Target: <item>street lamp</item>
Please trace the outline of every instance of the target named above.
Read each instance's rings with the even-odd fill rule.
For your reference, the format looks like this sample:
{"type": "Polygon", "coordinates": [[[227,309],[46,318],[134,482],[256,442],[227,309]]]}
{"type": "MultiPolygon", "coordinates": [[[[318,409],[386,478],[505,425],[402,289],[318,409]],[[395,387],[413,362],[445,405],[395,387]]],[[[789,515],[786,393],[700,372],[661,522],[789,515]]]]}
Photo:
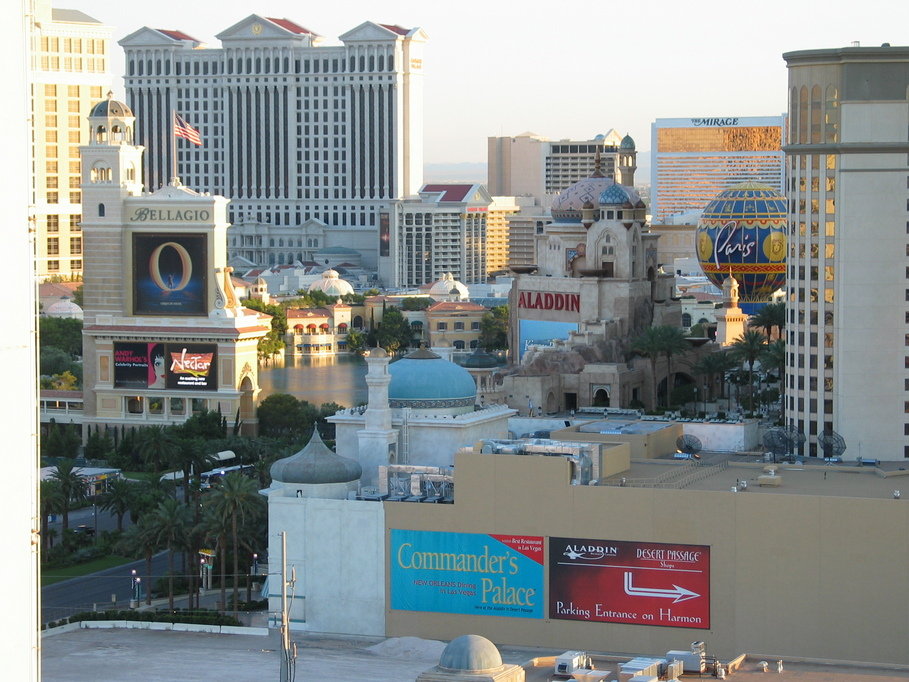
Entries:
{"type": "Polygon", "coordinates": [[[254,552],[252,556],[253,560],[253,574],[256,575],[258,574],[258,554],[254,552]]]}
{"type": "Polygon", "coordinates": [[[137,572],[134,568],[131,571],[131,591],[130,608],[138,608],[138,585],[139,579],[137,576],[137,572]]]}

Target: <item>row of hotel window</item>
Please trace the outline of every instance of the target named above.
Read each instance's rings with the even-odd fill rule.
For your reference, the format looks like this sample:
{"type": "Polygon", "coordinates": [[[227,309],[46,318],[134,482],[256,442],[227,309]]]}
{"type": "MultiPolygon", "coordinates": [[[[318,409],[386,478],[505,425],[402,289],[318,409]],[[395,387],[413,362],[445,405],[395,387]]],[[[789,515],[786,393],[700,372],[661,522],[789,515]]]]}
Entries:
{"type": "MultiPolygon", "coordinates": [[[[174,62],[173,70],[176,75],[203,75],[234,74],[257,75],[269,73],[294,74],[389,72],[394,72],[394,55],[371,55],[351,56],[346,59],[304,59],[274,56],[238,57],[228,56],[223,64],[219,61],[199,60],[174,62]]],[[[171,75],[171,60],[153,59],[131,59],[128,63],[128,76],[156,75],[171,75]]]]}
{"type": "MultiPolygon", "coordinates": [[[[47,255],[59,255],[60,253],[59,237],[48,237],[46,244],[46,251],[47,255]]],[[[70,237],[70,255],[82,255],[82,237],[70,237]]]]}
{"type": "Polygon", "coordinates": [[[132,396],[124,398],[124,410],[130,414],[140,414],[163,415],[165,410],[165,402],[167,406],[167,414],[173,416],[185,416],[189,406],[191,415],[196,415],[205,411],[208,406],[208,400],[199,398],[186,399],[182,398],[175,398],[132,396]]]}
{"type": "Polygon", "coordinates": [[[63,57],[42,55],[40,59],[40,66],[42,71],[55,71],[93,73],[102,73],[106,72],[106,59],[102,57],[88,58],[90,57],[63,57]]]}
{"type": "MultiPolygon", "coordinates": [[[[47,272],[60,272],[60,261],[57,259],[52,259],[47,261],[47,272]]],[[[73,259],[69,261],[69,270],[76,271],[82,270],[83,266],[82,259],[73,259]]]]}

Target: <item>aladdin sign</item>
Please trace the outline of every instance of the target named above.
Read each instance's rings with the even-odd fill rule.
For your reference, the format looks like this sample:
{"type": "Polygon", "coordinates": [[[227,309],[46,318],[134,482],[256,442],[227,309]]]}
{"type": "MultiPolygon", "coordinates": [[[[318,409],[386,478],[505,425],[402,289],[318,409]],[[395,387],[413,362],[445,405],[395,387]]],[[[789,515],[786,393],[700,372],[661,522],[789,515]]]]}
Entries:
{"type": "Polygon", "coordinates": [[[575,312],[579,312],[580,295],[576,293],[547,293],[539,292],[523,291],[519,293],[518,307],[528,309],[551,310],[575,312]]]}
{"type": "Polygon", "coordinates": [[[207,221],[211,218],[211,212],[207,209],[181,208],[158,208],[140,207],[133,210],[129,218],[129,222],[191,222],[193,223],[207,221]]]}

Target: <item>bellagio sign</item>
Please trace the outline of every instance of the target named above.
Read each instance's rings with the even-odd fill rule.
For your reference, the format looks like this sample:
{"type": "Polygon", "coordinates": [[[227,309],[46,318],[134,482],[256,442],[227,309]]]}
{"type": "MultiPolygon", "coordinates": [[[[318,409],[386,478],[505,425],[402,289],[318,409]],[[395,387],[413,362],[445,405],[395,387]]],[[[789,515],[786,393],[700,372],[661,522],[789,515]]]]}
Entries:
{"type": "Polygon", "coordinates": [[[519,292],[518,307],[525,309],[548,310],[575,312],[579,312],[580,299],[580,295],[575,293],[550,293],[527,291],[519,292]]]}

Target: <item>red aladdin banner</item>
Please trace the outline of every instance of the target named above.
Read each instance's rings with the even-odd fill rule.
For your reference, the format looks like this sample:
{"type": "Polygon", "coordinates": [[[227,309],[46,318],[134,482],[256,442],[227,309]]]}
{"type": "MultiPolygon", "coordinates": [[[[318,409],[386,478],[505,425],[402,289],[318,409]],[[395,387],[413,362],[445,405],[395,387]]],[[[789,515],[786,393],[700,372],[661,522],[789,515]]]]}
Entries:
{"type": "Polygon", "coordinates": [[[519,293],[518,307],[528,309],[561,310],[575,312],[579,312],[580,295],[569,293],[565,294],[561,293],[525,292],[523,291],[519,293]]]}
{"type": "Polygon", "coordinates": [[[710,546],[618,541],[553,537],[549,539],[550,584],[549,591],[549,617],[555,619],[706,629],[710,628],[710,546]]]}

